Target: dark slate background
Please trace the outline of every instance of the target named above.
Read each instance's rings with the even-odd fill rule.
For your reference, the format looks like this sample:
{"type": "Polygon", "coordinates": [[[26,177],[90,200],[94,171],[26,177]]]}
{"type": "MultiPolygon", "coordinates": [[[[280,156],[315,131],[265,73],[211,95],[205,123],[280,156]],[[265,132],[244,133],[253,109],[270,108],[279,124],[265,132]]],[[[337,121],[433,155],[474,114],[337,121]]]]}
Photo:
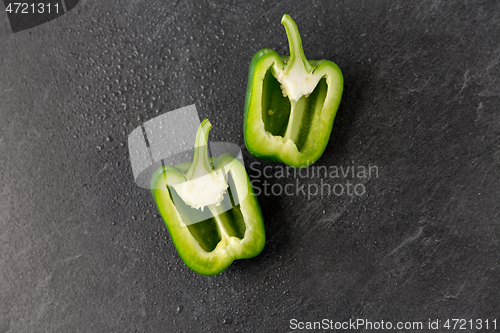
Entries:
{"type": "Polygon", "coordinates": [[[376,321],[423,321],[452,318],[500,320],[500,171],[500,3],[496,1],[396,1],[336,2],[262,1],[254,4],[244,1],[105,1],[83,0],[67,14],[39,27],[12,34],[5,12],[0,18],[0,332],[288,332],[292,318],[302,321],[365,319],[376,321]],[[127,147],[127,135],[136,127],[162,113],[196,102],[201,118],[208,117],[214,126],[211,140],[234,142],[244,147],[242,128],[244,99],[250,59],[257,50],[267,46],[287,55],[287,38],[279,19],[286,12],[297,21],[308,59],[331,59],[341,67],[346,82],[343,98],[326,151],[316,166],[378,166],[378,175],[370,178],[265,177],[249,167],[276,171],[277,165],[257,160],[243,148],[247,168],[256,183],[318,185],[322,180],[332,184],[350,182],[365,185],[365,195],[259,196],[266,227],[266,249],[255,259],[237,261],[219,276],[205,278],[189,270],[180,260],[148,190],[134,185],[127,147]]]}

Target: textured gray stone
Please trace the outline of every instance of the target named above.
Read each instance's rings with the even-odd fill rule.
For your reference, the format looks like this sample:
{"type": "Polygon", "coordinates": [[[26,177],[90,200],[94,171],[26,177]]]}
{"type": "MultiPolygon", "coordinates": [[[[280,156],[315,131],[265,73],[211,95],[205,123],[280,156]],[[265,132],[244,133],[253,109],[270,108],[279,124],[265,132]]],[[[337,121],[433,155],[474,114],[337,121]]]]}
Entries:
{"type": "Polygon", "coordinates": [[[3,13],[0,20],[0,332],[289,332],[292,317],[300,321],[367,319],[374,321],[423,321],[452,318],[500,320],[500,218],[499,214],[500,162],[500,8],[497,2],[448,1],[285,2],[105,1],[82,0],[69,13],[39,27],[13,34],[3,13]],[[341,67],[345,80],[345,92],[326,151],[315,167],[376,167],[370,178],[318,176],[294,174],[282,179],[277,164],[260,161],[243,149],[244,161],[257,189],[265,220],[267,240],[264,252],[254,259],[238,261],[216,277],[204,277],[190,271],[180,260],[148,190],[135,185],[128,154],[127,137],[134,128],[164,112],[195,103],[202,119],[208,117],[213,125],[211,139],[244,145],[242,130],[244,100],[250,59],[259,48],[271,47],[281,54],[288,54],[287,38],[279,20],[284,13],[290,14],[298,24],[307,58],[332,60],[341,67]],[[365,189],[364,195],[311,194],[326,183],[332,187],[365,189]],[[295,189],[292,196],[276,196],[277,184],[295,189]],[[266,166],[271,178],[259,174],[266,166]]]}

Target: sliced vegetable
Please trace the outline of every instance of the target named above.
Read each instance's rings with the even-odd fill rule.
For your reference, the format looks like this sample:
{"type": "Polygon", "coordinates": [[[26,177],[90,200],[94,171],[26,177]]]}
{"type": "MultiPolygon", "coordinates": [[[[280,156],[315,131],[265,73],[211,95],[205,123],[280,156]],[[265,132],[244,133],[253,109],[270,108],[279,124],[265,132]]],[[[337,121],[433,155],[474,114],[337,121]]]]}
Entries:
{"type": "Polygon", "coordinates": [[[261,210],[244,167],[234,155],[226,153],[214,158],[209,158],[207,146],[208,135],[212,126],[206,118],[201,124],[197,132],[193,162],[180,164],[175,166],[163,166],[155,171],[151,181],[152,194],[173,241],[180,256],[189,268],[198,273],[205,275],[215,275],[226,269],[235,259],[256,257],[263,249],[265,244],[265,232],[261,210]]]}
{"type": "Polygon", "coordinates": [[[325,60],[308,61],[304,54],[298,28],[290,16],[285,14],[280,22],[285,26],[290,48],[290,57],[280,57],[274,50],[266,48],[257,52],[251,60],[245,105],[244,124],[244,137],[247,148],[255,156],[272,161],[280,161],[296,168],[311,165],[321,157],[329,140],[335,116],[340,103],[343,90],[343,77],[340,69],[335,63],[325,60]]]}

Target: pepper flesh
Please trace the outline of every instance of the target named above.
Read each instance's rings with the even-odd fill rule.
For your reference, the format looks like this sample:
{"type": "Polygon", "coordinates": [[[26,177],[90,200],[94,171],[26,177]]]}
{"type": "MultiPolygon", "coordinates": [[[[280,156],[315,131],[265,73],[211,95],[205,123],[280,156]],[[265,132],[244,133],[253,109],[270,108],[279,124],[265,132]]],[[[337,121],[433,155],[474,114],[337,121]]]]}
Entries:
{"type": "Polygon", "coordinates": [[[209,158],[207,150],[208,132],[212,127],[206,118],[198,128],[193,163],[183,163],[176,166],[163,166],[155,171],[151,180],[152,195],[180,256],[189,268],[202,275],[216,275],[223,271],[236,259],[250,258],[260,254],[265,244],[265,232],[261,210],[244,166],[231,154],[224,154],[215,158],[209,158]],[[187,184],[194,186],[194,191],[180,189],[187,184]],[[200,197],[198,192],[205,192],[211,198],[200,197]],[[221,174],[227,186],[220,186],[221,174]],[[210,193],[214,181],[219,187],[210,193]],[[203,211],[204,205],[209,209],[203,211]]]}
{"type": "Polygon", "coordinates": [[[329,140],[335,116],[340,103],[343,90],[343,78],[341,70],[335,63],[325,60],[307,60],[304,54],[298,28],[290,16],[285,14],[280,22],[285,26],[290,48],[290,57],[280,57],[274,50],[266,48],[257,52],[251,60],[245,104],[244,123],[244,133],[245,143],[249,151],[255,156],[275,162],[279,161],[297,168],[311,165],[321,157],[329,140]]]}

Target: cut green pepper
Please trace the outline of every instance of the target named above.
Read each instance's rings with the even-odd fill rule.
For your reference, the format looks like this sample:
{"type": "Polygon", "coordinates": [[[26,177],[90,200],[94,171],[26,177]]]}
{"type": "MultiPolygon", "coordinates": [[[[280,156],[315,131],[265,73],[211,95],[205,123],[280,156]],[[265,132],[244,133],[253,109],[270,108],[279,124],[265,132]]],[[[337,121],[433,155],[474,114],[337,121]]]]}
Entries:
{"type": "Polygon", "coordinates": [[[305,57],[297,26],[290,16],[285,14],[280,22],[285,26],[290,48],[290,57],[280,57],[274,50],[266,48],[257,52],[251,60],[245,105],[244,124],[244,137],[247,148],[254,156],[275,162],[280,161],[296,168],[310,165],[319,159],[324,152],[330,136],[335,116],[340,103],[343,90],[343,77],[340,69],[335,63],[324,60],[308,61],[305,57]]]}
{"type": "Polygon", "coordinates": [[[261,210],[244,167],[234,155],[226,153],[214,158],[209,157],[207,147],[208,134],[212,126],[206,118],[198,129],[194,151],[193,162],[182,163],[175,166],[163,166],[155,171],[151,180],[151,188],[154,199],[180,256],[189,268],[202,275],[215,275],[226,269],[235,259],[250,258],[259,254],[263,249],[265,242],[265,233],[261,210]]]}

